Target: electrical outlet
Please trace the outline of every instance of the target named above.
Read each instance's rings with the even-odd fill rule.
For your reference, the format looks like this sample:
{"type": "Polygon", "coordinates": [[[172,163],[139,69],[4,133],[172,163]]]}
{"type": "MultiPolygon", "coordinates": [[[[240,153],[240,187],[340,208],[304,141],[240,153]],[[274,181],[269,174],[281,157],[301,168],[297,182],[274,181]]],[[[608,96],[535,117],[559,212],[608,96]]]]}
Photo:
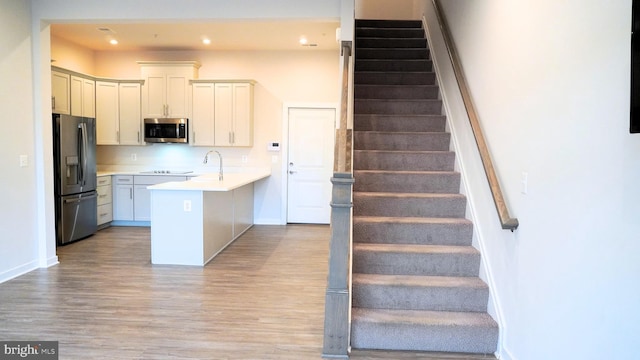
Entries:
{"type": "Polygon", "coordinates": [[[132,155],[131,153],[131,160],[133,161],[137,161],[137,154],[133,153],[132,155]]]}
{"type": "Polygon", "coordinates": [[[191,212],[192,206],[191,206],[192,204],[190,200],[184,200],[183,205],[184,211],[187,212],[191,212]]]}
{"type": "Polygon", "coordinates": [[[248,157],[249,156],[243,155],[241,159],[242,163],[247,163],[248,161],[248,157]]]}
{"type": "Polygon", "coordinates": [[[19,166],[22,167],[27,167],[28,165],[28,155],[20,155],[19,158],[19,166]]]}

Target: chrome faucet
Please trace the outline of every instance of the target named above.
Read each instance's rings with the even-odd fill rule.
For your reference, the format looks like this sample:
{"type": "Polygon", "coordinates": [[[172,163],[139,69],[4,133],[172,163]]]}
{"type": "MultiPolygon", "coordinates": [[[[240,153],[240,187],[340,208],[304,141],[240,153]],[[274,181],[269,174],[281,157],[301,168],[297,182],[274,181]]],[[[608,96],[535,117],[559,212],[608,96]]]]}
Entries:
{"type": "Polygon", "coordinates": [[[203,164],[207,164],[208,160],[208,155],[213,152],[217,153],[217,154],[219,158],[219,177],[218,175],[219,181],[223,181],[223,162],[222,155],[216,150],[211,150],[206,153],[204,158],[203,160],[203,164]]]}

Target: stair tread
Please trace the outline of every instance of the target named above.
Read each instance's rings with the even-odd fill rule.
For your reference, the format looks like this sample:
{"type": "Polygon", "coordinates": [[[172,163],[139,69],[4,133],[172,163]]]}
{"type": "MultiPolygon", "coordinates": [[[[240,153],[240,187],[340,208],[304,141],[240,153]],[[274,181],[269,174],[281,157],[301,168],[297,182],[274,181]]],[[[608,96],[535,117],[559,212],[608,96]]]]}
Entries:
{"type": "Polygon", "coordinates": [[[361,170],[354,170],[353,173],[372,174],[407,174],[407,175],[411,174],[436,175],[456,175],[460,173],[456,171],[432,170],[369,170],[363,169],[361,170]]]}
{"type": "MultiPolygon", "coordinates": [[[[365,149],[358,149],[353,152],[369,153],[380,154],[397,154],[395,155],[403,154],[407,154],[412,155],[414,154],[419,155],[438,154],[449,153],[453,153],[453,151],[447,150],[387,150],[365,149]]],[[[431,132],[434,133],[439,133],[437,132],[431,132]]]]}
{"type": "MultiPolygon", "coordinates": [[[[371,84],[367,83],[363,84],[359,83],[357,84],[353,84],[357,87],[383,87],[387,88],[390,87],[405,88],[409,87],[413,88],[417,87],[434,88],[438,88],[438,85],[428,84],[410,84],[406,85],[398,84],[371,84]]],[[[399,71],[393,71],[395,73],[399,71]]],[[[367,71],[370,72],[372,71],[367,71]]]]}
{"type": "Polygon", "coordinates": [[[433,254],[450,254],[454,253],[459,254],[466,254],[475,255],[480,253],[473,246],[463,245],[439,245],[417,244],[404,244],[382,243],[354,243],[353,246],[354,253],[356,250],[361,251],[369,251],[391,253],[410,253],[433,254]]]}
{"type": "Polygon", "coordinates": [[[440,102],[443,100],[437,99],[423,99],[401,98],[357,98],[353,101],[360,102],[368,102],[368,101],[377,103],[382,102],[440,102]]]}
{"type": "Polygon", "coordinates": [[[394,192],[374,192],[358,191],[354,191],[354,195],[358,194],[357,195],[365,197],[392,197],[401,198],[403,197],[420,198],[465,198],[465,196],[461,194],[457,193],[416,193],[394,192]]]}
{"type": "Polygon", "coordinates": [[[398,217],[376,216],[371,216],[355,215],[353,218],[354,223],[386,223],[427,224],[469,224],[473,223],[468,219],[464,218],[450,218],[442,217],[444,218],[428,217],[398,217]]]}
{"type": "Polygon", "coordinates": [[[353,273],[353,282],[354,286],[359,285],[371,285],[392,286],[396,287],[400,286],[413,287],[445,287],[452,288],[463,287],[483,289],[487,289],[487,284],[478,277],[452,276],[436,276],[414,275],[395,275],[377,274],[353,273]]]}
{"type": "Polygon", "coordinates": [[[371,309],[354,307],[352,310],[352,322],[359,322],[384,323],[396,323],[410,325],[435,326],[447,326],[458,327],[462,326],[469,327],[477,327],[498,328],[497,324],[490,315],[484,312],[462,312],[442,311],[418,310],[371,309]]]}
{"type": "MultiPolygon", "coordinates": [[[[371,134],[393,134],[391,135],[406,134],[413,135],[436,134],[440,135],[444,134],[448,134],[450,133],[439,131],[420,132],[416,131],[382,131],[370,130],[372,131],[366,130],[355,130],[354,133],[371,134]]],[[[438,151],[436,150],[415,150],[418,151],[438,151]]],[[[388,150],[382,150],[370,149],[376,151],[390,151],[388,150]]],[[[402,150],[405,151],[413,151],[411,150],[402,150]]],[[[445,151],[444,149],[439,151],[445,151]]],[[[365,148],[361,150],[366,150],[365,148]]]]}
{"type": "MultiPolygon", "coordinates": [[[[364,70],[355,70],[354,73],[359,74],[387,74],[391,73],[396,74],[402,73],[407,74],[435,74],[435,72],[433,71],[384,71],[364,70]]],[[[431,84],[418,84],[421,85],[433,85],[431,84]]],[[[356,85],[366,85],[364,84],[360,84],[356,83],[356,85]]],[[[404,84],[400,84],[398,85],[404,86],[404,84]]],[[[412,87],[412,84],[408,84],[406,85],[411,85],[412,87]]]]}

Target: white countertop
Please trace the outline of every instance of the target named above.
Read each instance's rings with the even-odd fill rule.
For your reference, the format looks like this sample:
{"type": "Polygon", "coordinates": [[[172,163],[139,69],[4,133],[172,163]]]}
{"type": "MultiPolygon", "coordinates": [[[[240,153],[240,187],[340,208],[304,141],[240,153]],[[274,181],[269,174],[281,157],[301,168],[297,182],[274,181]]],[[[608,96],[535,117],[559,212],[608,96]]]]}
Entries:
{"type": "Polygon", "coordinates": [[[148,189],[153,190],[184,190],[207,191],[230,191],[240,187],[270,176],[270,171],[266,170],[261,171],[241,173],[231,173],[225,174],[222,181],[218,181],[218,173],[212,173],[194,177],[189,180],[185,181],[168,182],[149,186],[148,189]]]}

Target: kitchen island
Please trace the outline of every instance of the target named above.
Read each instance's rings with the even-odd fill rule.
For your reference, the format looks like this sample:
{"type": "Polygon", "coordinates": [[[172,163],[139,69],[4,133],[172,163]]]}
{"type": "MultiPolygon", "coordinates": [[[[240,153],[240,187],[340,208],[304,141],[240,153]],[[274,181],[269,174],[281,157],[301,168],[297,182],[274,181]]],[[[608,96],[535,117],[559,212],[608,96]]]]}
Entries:
{"type": "Polygon", "coordinates": [[[218,180],[218,174],[209,174],[178,182],[170,182],[149,186],[151,193],[151,263],[156,264],[188,265],[203,266],[253,225],[254,183],[269,176],[269,171],[224,174],[224,180],[218,180]]]}

